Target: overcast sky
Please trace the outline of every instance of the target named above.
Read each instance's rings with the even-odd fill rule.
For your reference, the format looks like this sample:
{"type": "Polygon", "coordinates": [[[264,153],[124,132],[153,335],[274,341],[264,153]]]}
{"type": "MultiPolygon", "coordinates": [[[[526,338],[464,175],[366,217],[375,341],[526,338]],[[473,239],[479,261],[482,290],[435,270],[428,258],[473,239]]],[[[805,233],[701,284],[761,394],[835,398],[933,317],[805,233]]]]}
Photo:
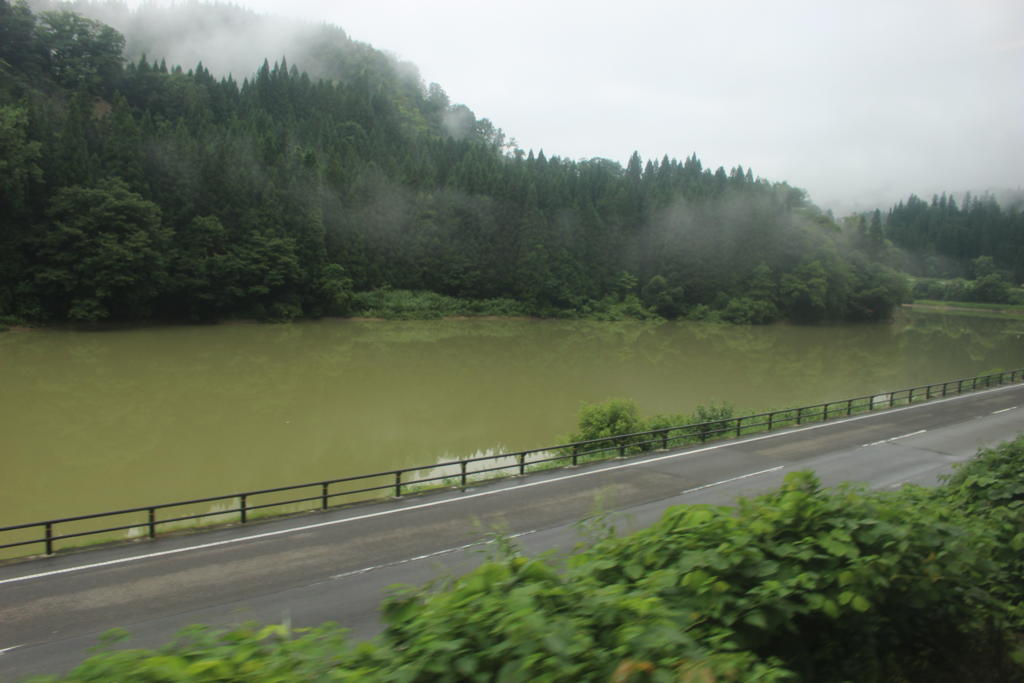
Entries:
{"type": "Polygon", "coordinates": [[[441,83],[453,102],[463,103],[516,139],[520,147],[571,158],[607,157],[624,163],[635,149],[645,158],[684,157],[695,152],[707,166],[750,166],[756,175],[806,188],[817,203],[840,211],[859,205],[882,205],[913,192],[926,196],[944,190],[1016,189],[1024,186],[1024,2],[1020,0],[800,0],[606,1],[598,0],[236,0],[256,11],[323,21],[341,26],[351,36],[417,65],[425,81],[441,83]]]}

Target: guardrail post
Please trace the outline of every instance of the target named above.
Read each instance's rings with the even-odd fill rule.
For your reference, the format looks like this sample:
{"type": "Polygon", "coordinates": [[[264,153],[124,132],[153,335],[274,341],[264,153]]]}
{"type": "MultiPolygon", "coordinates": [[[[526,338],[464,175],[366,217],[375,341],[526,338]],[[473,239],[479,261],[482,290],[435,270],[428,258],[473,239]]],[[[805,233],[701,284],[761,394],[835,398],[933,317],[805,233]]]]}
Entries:
{"type": "Polygon", "coordinates": [[[329,483],[325,482],[322,483],[321,498],[321,504],[322,510],[327,510],[329,505],[329,497],[328,495],[329,483]]]}
{"type": "Polygon", "coordinates": [[[247,494],[240,494],[240,520],[243,524],[247,522],[247,494]]]}
{"type": "Polygon", "coordinates": [[[914,388],[910,388],[912,389],[909,389],[908,398],[908,405],[911,405],[913,401],[914,392],[914,388]]]}
{"type": "Polygon", "coordinates": [[[977,386],[977,377],[973,377],[975,378],[972,378],[972,385],[971,389],[972,391],[976,390],[977,386]]]}
{"type": "Polygon", "coordinates": [[[619,450],[619,457],[624,458],[626,454],[626,446],[625,442],[620,440],[618,448],[619,450]]]}
{"type": "Polygon", "coordinates": [[[156,515],[154,506],[148,509],[148,535],[150,539],[155,538],[156,532],[155,534],[156,521],[155,517],[156,515]]]}
{"type": "Polygon", "coordinates": [[[831,404],[827,403],[823,405],[822,421],[827,421],[829,413],[828,414],[829,405],[831,404]]]}
{"type": "Polygon", "coordinates": [[[948,382],[944,382],[942,386],[942,397],[946,397],[947,393],[947,388],[948,382]]]}
{"type": "Polygon", "coordinates": [[[768,413],[767,431],[772,431],[773,427],[773,421],[775,413],[773,412],[768,413]]]}
{"type": "Polygon", "coordinates": [[[803,408],[802,407],[798,407],[797,411],[796,420],[796,425],[801,425],[802,413],[803,408]]]}
{"type": "Polygon", "coordinates": [[[52,523],[48,521],[45,525],[45,552],[47,556],[53,554],[53,536],[52,523]]]}
{"type": "Polygon", "coordinates": [[[524,476],[525,472],[525,464],[526,454],[522,453],[518,455],[519,465],[519,474],[524,476]]]}
{"type": "Polygon", "coordinates": [[[931,391],[932,385],[928,385],[926,388],[926,400],[930,400],[931,396],[931,391]]]}
{"type": "Polygon", "coordinates": [[[736,436],[737,438],[741,436],[742,424],[743,417],[738,417],[740,418],[736,418],[736,436]]]}
{"type": "Polygon", "coordinates": [[[401,497],[402,484],[401,479],[401,471],[395,471],[395,497],[401,497]]]}
{"type": "Polygon", "coordinates": [[[846,416],[848,417],[852,415],[852,407],[853,399],[848,399],[847,402],[846,416]]]}
{"type": "Polygon", "coordinates": [[[662,442],[662,449],[667,450],[668,446],[668,436],[669,430],[665,429],[661,434],[662,442]]]}

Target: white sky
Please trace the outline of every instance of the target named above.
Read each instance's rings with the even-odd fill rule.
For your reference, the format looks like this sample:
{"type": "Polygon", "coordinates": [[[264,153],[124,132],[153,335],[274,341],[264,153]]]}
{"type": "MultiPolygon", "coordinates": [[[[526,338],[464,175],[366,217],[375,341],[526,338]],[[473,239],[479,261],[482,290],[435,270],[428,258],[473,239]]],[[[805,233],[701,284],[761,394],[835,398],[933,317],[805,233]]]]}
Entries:
{"type": "Polygon", "coordinates": [[[416,64],[426,82],[437,81],[455,102],[463,103],[516,139],[521,147],[570,158],[608,157],[624,163],[634,149],[646,159],[697,153],[706,166],[750,166],[755,174],[806,188],[815,202],[838,211],[887,203],[913,192],[929,197],[933,192],[1017,188],[1024,186],[1024,2],[1017,0],[733,0],[608,2],[604,0],[235,0],[257,11],[336,23],[352,37],[416,64]]]}

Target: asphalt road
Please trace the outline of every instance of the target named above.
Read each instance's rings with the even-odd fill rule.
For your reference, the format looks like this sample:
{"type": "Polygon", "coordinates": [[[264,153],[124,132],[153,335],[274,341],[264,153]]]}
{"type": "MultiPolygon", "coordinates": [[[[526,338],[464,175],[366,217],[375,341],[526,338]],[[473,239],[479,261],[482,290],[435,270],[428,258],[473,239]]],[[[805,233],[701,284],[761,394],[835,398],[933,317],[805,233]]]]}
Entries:
{"type": "Polygon", "coordinates": [[[194,623],[225,625],[251,620],[307,626],[333,620],[351,628],[355,637],[371,637],[379,628],[377,608],[389,584],[420,584],[444,575],[462,573],[486,557],[489,533],[498,530],[513,537],[527,553],[571,549],[581,540],[577,522],[599,509],[609,513],[621,532],[654,523],[666,507],[681,503],[726,503],[776,487],[788,471],[813,469],[826,485],[857,480],[878,488],[895,488],[907,483],[930,485],[955,462],[969,458],[981,447],[1011,439],[1024,430],[1024,384],[688,449],[517,478],[498,483],[286,519],[46,558],[0,567],[0,680],[13,681],[35,673],[64,673],[82,659],[106,629],[121,626],[133,633],[132,646],[153,646],[168,641],[179,628],[194,623]]]}

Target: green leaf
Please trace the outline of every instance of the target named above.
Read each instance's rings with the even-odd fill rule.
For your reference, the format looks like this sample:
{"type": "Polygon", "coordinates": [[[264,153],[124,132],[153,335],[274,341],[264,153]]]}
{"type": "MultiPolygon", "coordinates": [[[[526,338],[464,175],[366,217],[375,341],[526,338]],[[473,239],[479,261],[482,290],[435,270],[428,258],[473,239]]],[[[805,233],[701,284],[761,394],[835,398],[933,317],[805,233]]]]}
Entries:
{"type": "Polygon", "coordinates": [[[226,677],[230,675],[231,670],[231,666],[221,659],[212,659],[208,658],[196,661],[189,664],[185,671],[186,675],[191,677],[203,675],[209,672],[212,673],[216,670],[216,675],[220,677],[226,677]]]}
{"type": "Polygon", "coordinates": [[[860,595],[853,596],[851,603],[852,608],[859,612],[867,612],[871,608],[871,604],[867,599],[860,595]]]}
{"type": "Polygon", "coordinates": [[[744,622],[760,629],[767,629],[768,625],[767,620],[763,612],[759,610],[754,610],[746,615],[744,618],[744,622]]]}

